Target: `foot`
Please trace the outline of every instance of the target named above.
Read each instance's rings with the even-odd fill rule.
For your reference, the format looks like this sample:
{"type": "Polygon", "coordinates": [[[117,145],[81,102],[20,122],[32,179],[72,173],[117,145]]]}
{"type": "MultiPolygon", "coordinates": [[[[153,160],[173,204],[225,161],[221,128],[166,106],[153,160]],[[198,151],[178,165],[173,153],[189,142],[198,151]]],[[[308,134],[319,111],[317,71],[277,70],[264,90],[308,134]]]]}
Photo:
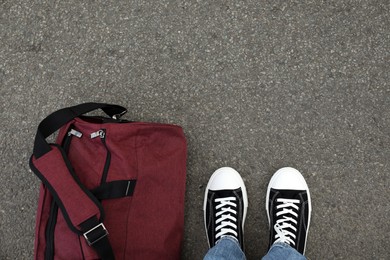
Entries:
{"type": "Polygon", "coordinates": [[[206,232],[208,238],[209,246],[212,247],[223,237],[228,236],[235,238],[239,243],[242,249],[244,248],[243,243],[243,232],[248,203],[246,188],[242,179],[239,173],[230,167],[224,167],[215,171],[211,177],[206,188],[204,203],[204,217],[206,232]]]}
{"type": "Polygon", "coordinates": [[[285,168],[280,169],[274,174],[269,183],[266,196],[266,208],[270,229],[270,240],[269,247],[276,242],[280,242],[288,244],[302,254],[304,254],[310,221],[311,209],[311,203],[309,189],[304,178],[298,170],[286,166],[285,168]]]}

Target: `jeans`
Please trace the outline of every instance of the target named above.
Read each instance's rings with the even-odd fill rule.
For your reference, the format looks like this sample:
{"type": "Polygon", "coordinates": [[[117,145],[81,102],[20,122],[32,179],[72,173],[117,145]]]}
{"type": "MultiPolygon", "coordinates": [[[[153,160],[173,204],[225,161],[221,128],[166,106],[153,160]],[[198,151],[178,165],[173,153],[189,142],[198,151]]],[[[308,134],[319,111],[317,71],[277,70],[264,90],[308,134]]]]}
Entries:
{"type": "MultiPolygon", "coordinates": [[[[219,241],[214,247],[210,248],[203,260],[245,260],[246,258],[244,252],[242,251],[238,241],[231,237],[222,237],[219,241]]],[[[267,254],[261,260],[279,260],[283,259],[290,260],[305,260],[306,258],[301,254],[293,248],[287,244],[283,243],[274,243],[271,247],[267,254]]]]}

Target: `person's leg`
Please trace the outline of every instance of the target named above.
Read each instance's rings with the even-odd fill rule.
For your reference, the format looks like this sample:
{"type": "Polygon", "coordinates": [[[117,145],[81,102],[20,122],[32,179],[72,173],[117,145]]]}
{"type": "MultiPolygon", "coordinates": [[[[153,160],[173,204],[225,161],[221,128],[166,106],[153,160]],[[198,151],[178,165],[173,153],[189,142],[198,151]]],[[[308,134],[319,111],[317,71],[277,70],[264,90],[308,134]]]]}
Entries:
{"type": "Polygon", "coordinates": [[[287,259],[292,260],[305,259],[304,254],[310,221],[311,209],[311,202],[309,189],[305,180],[301,173],[295,169],[289,167],[285,167],[277,171],[272,177],[268,186],[266,198],[266,209],[270,228],[269,247],[270,248],[266,256],[263,257],[263,260],[287,259]]]}
{"type": "Polygon", "coordinates": [[[208,242],[210,248],[204,259],[209,260],[213,260],[222,259],[227,260],[246,259],[243,251],[244,245],[243,232],[248,203],[248,200],[245,185],[239,173],[233,169],[228,167],[223,167],[214,172],[209,181],[205,191],[204,208],[204,216],[205,226],[208,242]]]}
{"type": "Polygon", "coordinates": [[[283,259],[290,260],[305,260],[306,258],[305,256],[300,253],[295,249],[287,244],[288,243],[276,242],[271,247],[267,254],[261,259],[264,260],[285,260],[283,259]]]}
{"type": "Polygon", "coordinates": [[[216,245],[209,249],[209,250],[206,255],[205,254],[204,260],[226,260],[224,259],[244,260],[246,259],[245,255],[240,246],[240,245],[237,240],[229,236],[225,236],[218,241],[216,245]]]}

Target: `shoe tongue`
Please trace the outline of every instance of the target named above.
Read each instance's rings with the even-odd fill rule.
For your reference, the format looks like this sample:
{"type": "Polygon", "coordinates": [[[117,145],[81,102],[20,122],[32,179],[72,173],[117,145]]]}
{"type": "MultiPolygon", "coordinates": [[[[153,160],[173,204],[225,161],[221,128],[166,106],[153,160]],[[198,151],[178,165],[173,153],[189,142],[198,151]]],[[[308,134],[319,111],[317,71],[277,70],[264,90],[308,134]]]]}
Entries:
{"type": "Polygon", "coordinates": [[[277,198],[292,199],[296,199],[300,200],[302,199],[301,195],[306,193],[306,191],[302,190],[274,190],[278,193],[277,198]]]}
{"type": "Polygon", "coordinates": [[[241,188],[237,188],[239,189],[231,190],[221,190],[213,191],[215,194],[215,198],[219,198],[230,197],[235,196],[233,197],[237,196],[237,193],[241,192],[241,188]]]}

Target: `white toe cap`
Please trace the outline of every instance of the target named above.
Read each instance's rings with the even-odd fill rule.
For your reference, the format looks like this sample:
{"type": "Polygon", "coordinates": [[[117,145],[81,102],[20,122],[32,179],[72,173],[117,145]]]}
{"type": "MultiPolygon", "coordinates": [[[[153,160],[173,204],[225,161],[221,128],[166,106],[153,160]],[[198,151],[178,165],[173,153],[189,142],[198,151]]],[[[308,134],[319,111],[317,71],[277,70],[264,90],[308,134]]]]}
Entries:
{"type": "Polygon", "coordinates": [[[307,190],[308,188],[307,184],[304,178],[301,173],[297,170],[291,167],[284,167],[275,172],[275,173],[271,179],[269,184],[269,188],[284,190],[307,190]]]}
{"type": "Polygon", "coordinates": [[[208,185],[208,189],[213,190],[226,190],[237,189],[243,186],[243,181],[240,175],[237,171],[232,168],[228,167],[224,167],[217,169],[210,178],[208,185]]]}

